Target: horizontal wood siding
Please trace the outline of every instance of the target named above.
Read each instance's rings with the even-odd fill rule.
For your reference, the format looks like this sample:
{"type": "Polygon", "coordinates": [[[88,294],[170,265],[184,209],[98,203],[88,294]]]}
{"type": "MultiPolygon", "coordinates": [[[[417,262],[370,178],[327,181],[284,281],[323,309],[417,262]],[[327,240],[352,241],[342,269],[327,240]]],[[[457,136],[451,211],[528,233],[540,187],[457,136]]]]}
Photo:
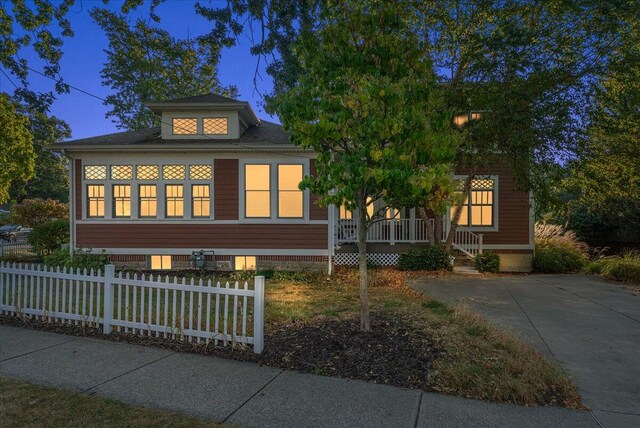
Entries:
{"type": "Polygon", "coordinates": [[[78,220],[82,219],[82,188],[83,182],[82,167],[82,163],[81,159],[76,159],[74,167],[75,177],[75,201],[73,201],[75,209],[75,218],[78,220]]]}
{"type": "Polygon", "coordinates": [[[160,223],[148,224],[77,224],[77,242],[79,247],[98,248],[190,248],[195,249],[236,248],[259,249],[327,249],[327,224],[315,224],[164,224],[160,223]]]}
{"type": "Polygon", "coordinates": [[[239,187],[239,163],[238,159],[216,159],[214,162],[214,215],[217,220],[237,220],[239,217],[239,201],[238,197],[239,187]]]}
{"type": "MultiPolygon", "coordinates": [[[[514,178],[510,173],[507,165],[503,162],[496,162],[496,164],[490,168],[485,168],[478,171],[477,175],[498,175],[498,232],[480,231],[474,233],[482,233],[484,236],[484,244],[491,245],[508,244],[506,245],[523,244],[529,244],[529,224],[530,220],[529,213],[529,194],[518,189],[514,178]]],[[[456,174],[468,174],[463,170],[458,170],[456,174]]]]}
{"type": "MultiPolygon", "coordinates": [[[[310,220],[328,220],[328,208],[324,208],[317,205],[318,196],[312,194],[310,198],[310,220]]],[[[315,163],[315,159],[310,159],[310,172],[311,176],[317,176],[317,171],[315,163]]]]}

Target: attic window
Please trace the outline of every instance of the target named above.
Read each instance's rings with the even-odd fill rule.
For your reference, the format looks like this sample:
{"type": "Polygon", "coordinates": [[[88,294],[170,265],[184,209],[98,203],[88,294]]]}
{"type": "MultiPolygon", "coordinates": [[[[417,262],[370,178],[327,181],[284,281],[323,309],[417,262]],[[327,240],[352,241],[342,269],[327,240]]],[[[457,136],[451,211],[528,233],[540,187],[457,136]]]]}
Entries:
{"type": "Polygon", "coordinates": [[[197,118],[173,118],[172,121],[173,135],[193,135],[197,134],[197,118]]]}
{"type": "Polygon", "coordinates": [[[217,117],[213,118],[203,118],[203,126],[204,134],[211,135],[224,135],[228,134],[228,119],[225,117],[217,117]]]}

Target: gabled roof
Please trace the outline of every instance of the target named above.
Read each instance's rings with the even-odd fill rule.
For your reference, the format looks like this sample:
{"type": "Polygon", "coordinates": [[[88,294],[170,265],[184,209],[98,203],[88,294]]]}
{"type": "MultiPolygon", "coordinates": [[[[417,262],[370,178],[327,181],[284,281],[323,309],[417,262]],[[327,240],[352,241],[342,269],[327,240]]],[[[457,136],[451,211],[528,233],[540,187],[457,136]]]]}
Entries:
{"type": "Polygon", "coordinates": [[[51,148],[55,150],[60,149],[71,151],[114,149],[132,150],[137,149],[149,150],[186,149],[203,149],[227,151],[251,151],[252,149],[281,151],[286,150],[301,150],[300,148],[291,144],[288,135],[280,124],[265,121],[261,121],[259,125],[250,126],[238,139],[216,139],[207,137],[188,139],[162,139],[159,127],[141,130],[120,132],[100,136],[62,142],[54,144],[51,148]]]}

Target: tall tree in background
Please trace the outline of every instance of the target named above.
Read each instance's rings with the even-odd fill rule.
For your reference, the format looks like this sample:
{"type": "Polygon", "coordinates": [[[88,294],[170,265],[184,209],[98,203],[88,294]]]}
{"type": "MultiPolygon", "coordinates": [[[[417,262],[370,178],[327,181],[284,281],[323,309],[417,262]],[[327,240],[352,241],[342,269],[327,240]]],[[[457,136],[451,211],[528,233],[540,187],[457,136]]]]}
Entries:
{"type": "Polygon", "coordinates": [[[563,216],[582,238],[593,244],[603,245],[614,239],[635,234],[635,240],[639,239],[640,221],[640,7],[619,17],[624,29],[619,35],[626,42],[610,53],[607,69],[596,89],[596,104],[591,110],[591,119],[588,130],[588,137],[578,159],[569,166],[569,175],[565,182],[565,189],[576,197],[563,208],[563,216]]]}
{"type": "Polygon", "coordinates": [[[19,112],[21,106],[11,101],[7,94],[0,93],[0,121],[2,128],[0,135],[0,204],[6,203],[9,199],[9,190],[11,183],[15,180],[27,180],[33,175],[35,155],[31,133],[29,131],[29,118],[19,112]]]}
{"type": "Polygon", "coordinates": [[[218,78],[217,67],[220,57],[221,43],[208,41],[206,44],[198,39],[175,39],[167,31],[154,27],[139,19],[131,26],[126,16],[117,14],[105,9],[94,8],[91,12],[91,16],[104,31],[109,41],[109,47],[106,51],[107,61],[101,73],[103,84],[112,88],[115,94],[107,96],[105,104],[112,109],[105,115],[113,120],[119,128],[132,130],[147,128],[158,125],[159,119],[143,105],[147,102],[158,101],[208,93],[214,93],[233,97],[238,95],[235,86],[223,86],[218,78]]]}
{"type": "Polygon", "coordinates": [[[325,206],[333,204],[357,210],[359,222],[358,234],[361,313],[361,330],[370,330],[366,249],[368,228],[375,222],[384,219],[384,212],[374,212],[372,217],[367,212],[370,205],[388,195],[403,191],[428,193],[435,183],[450,180],[451,166],[455,151],[452,138],[447,138],[446,115],[435,110],[429,101],[436,86],[431,63],[425,53],[425,43],[414,30],[416,15],[408,3],[381,0],[339,0],[328,2],[326,9],[319,17],[317,30],[303,32],[292,47],[301,74],[296,85],[279,93],[272,101],[294,144],[314,150],[318,155],[316,161],[317,177],[306,177],[302,184],[320,197],[319,203],[325,206]],[[414,158],[420,159],[422,168],[415,169],[414,158]]]}

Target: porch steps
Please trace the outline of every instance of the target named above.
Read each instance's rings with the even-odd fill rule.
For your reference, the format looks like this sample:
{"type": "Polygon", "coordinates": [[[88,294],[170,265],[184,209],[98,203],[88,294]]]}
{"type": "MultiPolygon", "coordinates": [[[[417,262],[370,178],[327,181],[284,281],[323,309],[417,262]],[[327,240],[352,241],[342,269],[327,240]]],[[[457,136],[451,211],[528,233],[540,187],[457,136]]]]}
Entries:
{"type": "Polygon", "coordinates": [[[468,275],[480,275],[480,272],[473,267],[474,266],[459,265],[458,266],[454,266],[453,271],[453,272],[457,274],[468,275]]]}

